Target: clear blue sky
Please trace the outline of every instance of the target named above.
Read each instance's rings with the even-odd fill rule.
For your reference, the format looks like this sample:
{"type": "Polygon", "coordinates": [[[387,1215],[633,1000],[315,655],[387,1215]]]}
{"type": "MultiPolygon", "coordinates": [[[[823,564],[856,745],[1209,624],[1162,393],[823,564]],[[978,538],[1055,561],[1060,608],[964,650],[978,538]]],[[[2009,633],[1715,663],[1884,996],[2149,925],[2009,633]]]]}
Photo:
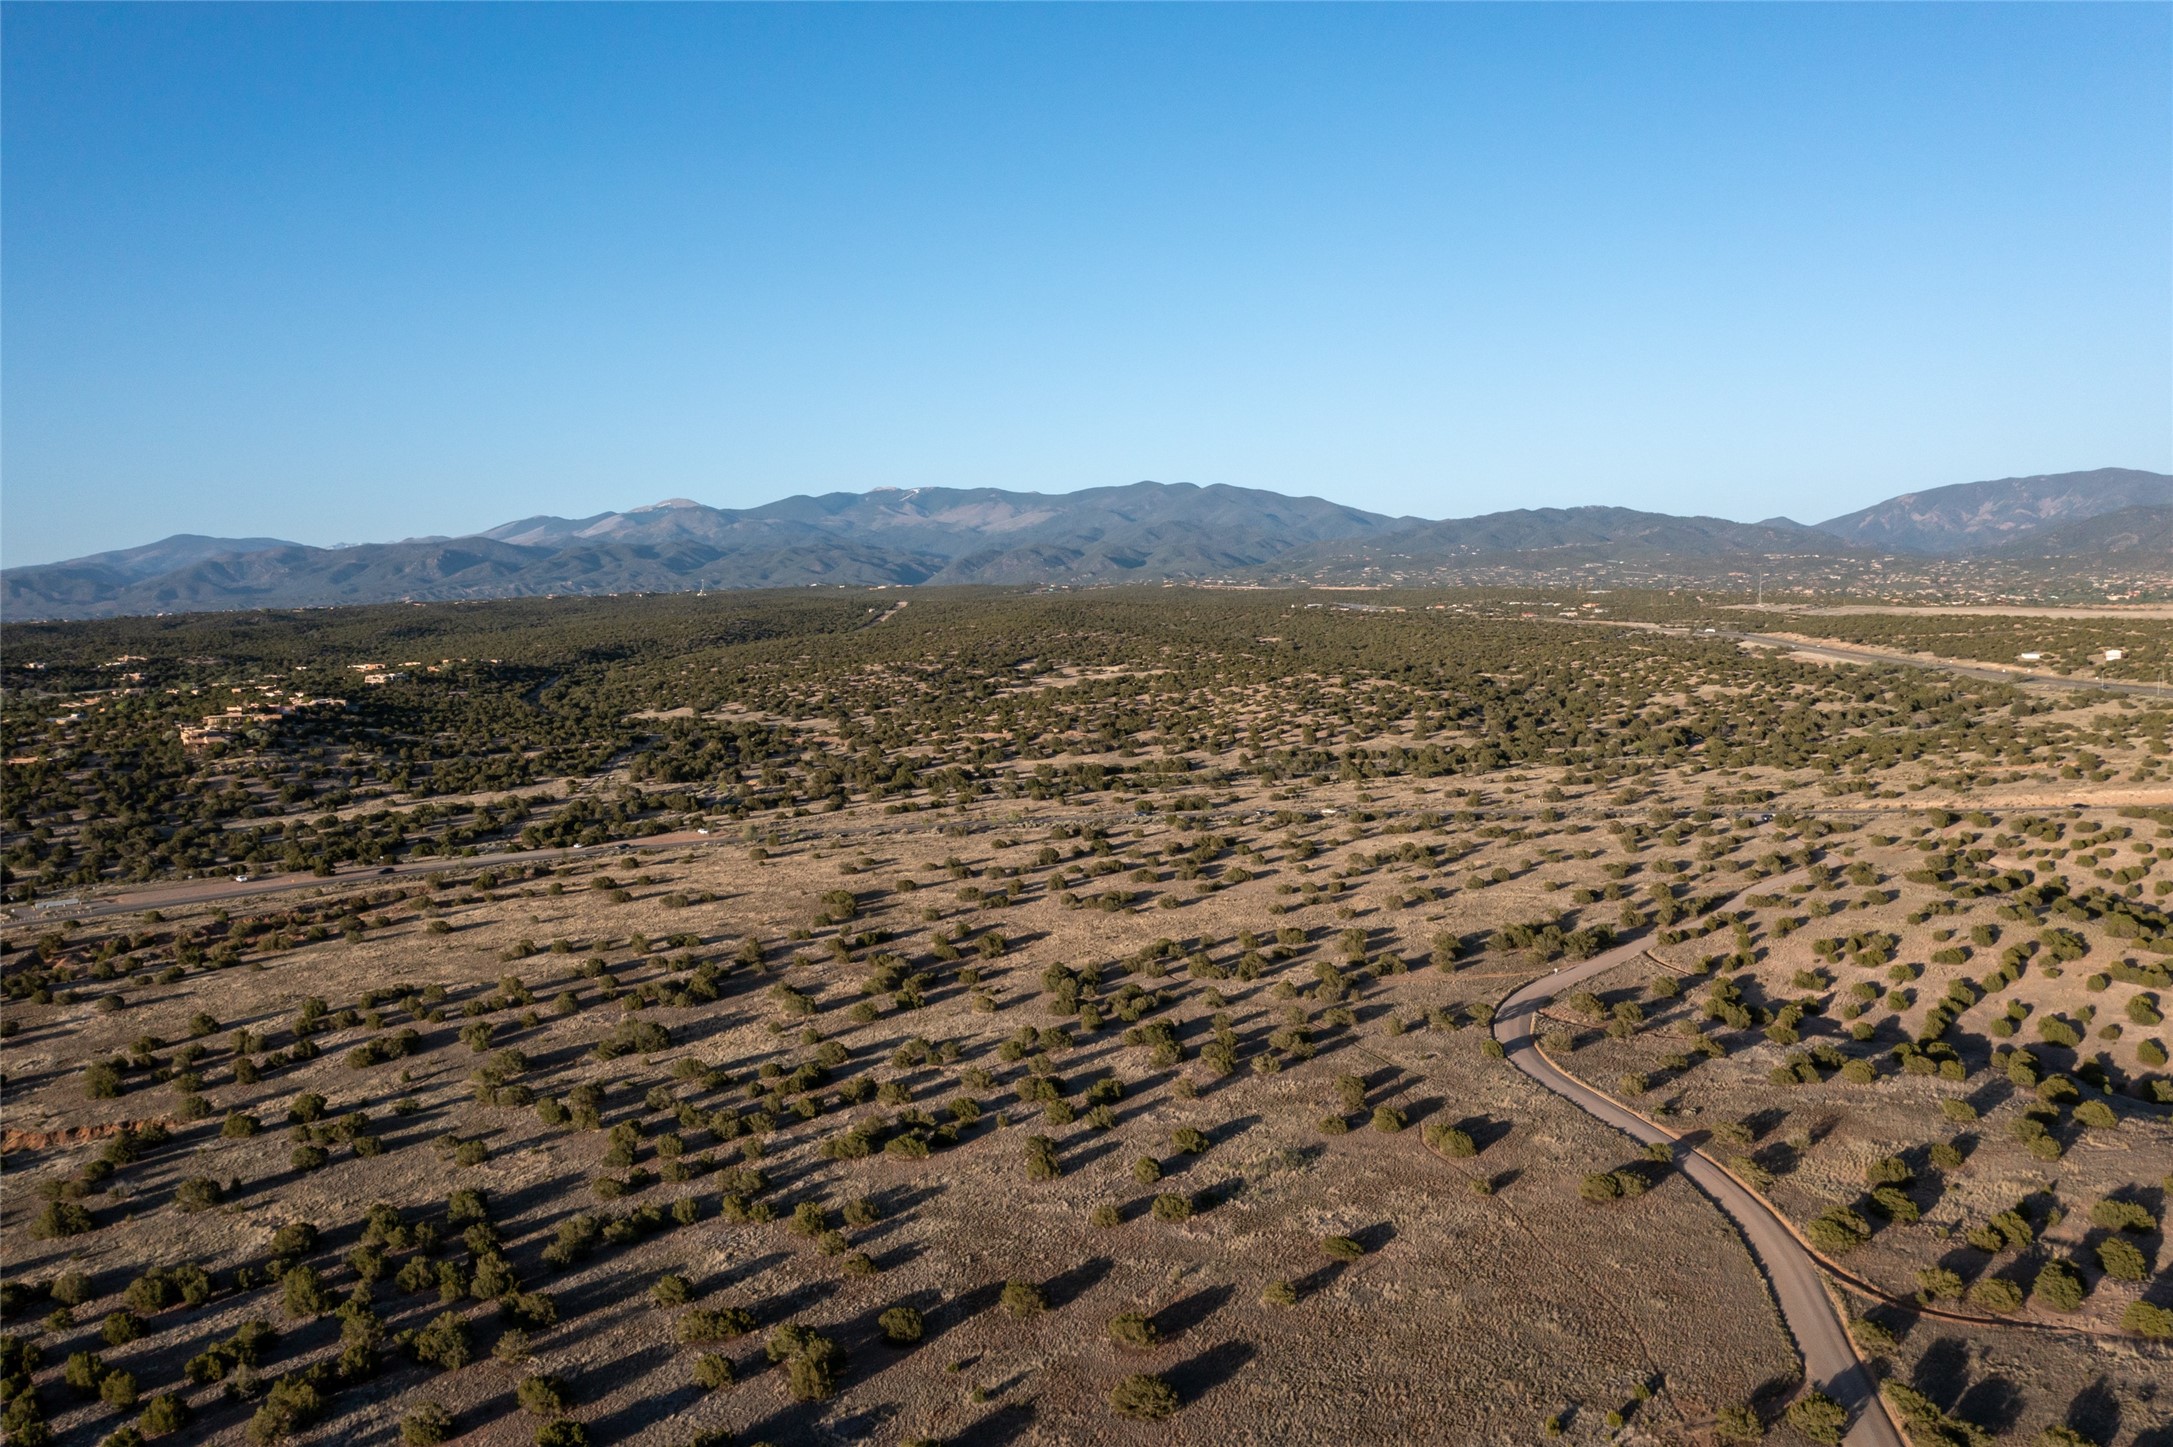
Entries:
{"type": "Polygon", "coordinates": [[[1742,518],[1830,516],[1897,491],[1997,476],[2113,465],[2173,470],[2173,8],[2162,5],[892,7],[7,5],[4,17],[4,295],[0,523],[7,562],[43,561],[188,531],[334,542],[470,531],[536,512],[583,514],[681,495],[736,506],[802,491],[944,484],[1063,490],[1148,479],[1262,486],[1427,517],[1593,501],[1742,518]]]}

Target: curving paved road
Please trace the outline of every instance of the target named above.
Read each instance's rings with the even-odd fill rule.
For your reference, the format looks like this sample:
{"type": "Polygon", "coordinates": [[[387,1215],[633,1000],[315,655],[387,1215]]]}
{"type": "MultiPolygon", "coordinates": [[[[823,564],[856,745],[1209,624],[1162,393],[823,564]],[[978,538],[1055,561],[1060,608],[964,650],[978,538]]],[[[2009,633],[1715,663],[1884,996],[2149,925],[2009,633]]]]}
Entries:
{"type": "Polygon", "coordinates": [[[1817,1264],[1772,1210],[1719,1166],[1672,1135],[1557,1067],[1539,1048],[1533,1032],[1538,1012],[1559,994],[1632,960],[1646,948],[1642,942],[1626,945],[1536,979],[1509,994],[1497,1008],[1492,1031],[1514,1066],[1544,1087],[1644,1144],[1663,1143],[1672,1151],[1676,1167],[1720,1206],[1742,1232],[1773,1288],[1787,1326],[1803,1354],[1807,1382],[1848,1407],[1853,1420],[1844,1440],[1847,1447],[1907,1447],[1851,1341],[1845,1322],[1829,1296],[1817,1264]]]}
{"type": "Polygon", "coordinates": [[[1792,652],[1858,664],[1897,665],[1946,672],[1982,681],[2018,685],[2032,685],[2153,697],[2168,697],[2166,685],[2146,682],[2028,673],[1939,657],[1917,657],[1853,646],[1839,642],[1809,642],[1777,635],[1721,629],[1703,629],[1693,635],[1760,644],[1792,652]]]}
{"type": "Polygon", "coordinates": [[[1694,639],[1714,638],[1761,645],[1789,652],[1857,664],[1902,666],[1949,673],[1987,682],[2054,687],[2162,698],[2173,697],[2168,683],[2075,677],[2027,672],[1963,660],[1872,649],[1837,641],[1816,640],[1734,629],[1646,623],[1638,620],[1588,619],[1562,619],[1578,626],[1647,630],[1671,636],[1694,639]]]}

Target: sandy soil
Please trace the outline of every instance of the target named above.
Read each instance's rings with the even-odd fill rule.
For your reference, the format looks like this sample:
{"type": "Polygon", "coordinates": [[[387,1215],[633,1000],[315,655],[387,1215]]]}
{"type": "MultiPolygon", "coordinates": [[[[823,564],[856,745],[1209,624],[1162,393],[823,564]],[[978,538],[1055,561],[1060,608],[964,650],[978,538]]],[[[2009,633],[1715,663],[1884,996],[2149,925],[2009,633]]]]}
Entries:
{"type": "MultiPolygon", "coordinates": [[[[441,1400],[490,1443],[528,1438],[509,1392],[527,1370],[564,1375],[594,1441],[677,1444],[701,1427],[783,1442],[1533,1442],[1559,1413],[1572,1441],[1704,1442],[1715,1409],[1753,1400],[1773,1412],[1794,1388],[1795,1357],[1747,1251],[1707,1200],[1672,1177],[1634,1200],[1590,1206],[1578,1183],[1633,1159],[1630,1144],[1484,1054],[1473,1014],[1546,965],[1518,950],[1482,951],[1454,971],[1427,963],[1437,935],[1473,942],[1519,920],[1614,921],[1619,900],[1574,905],[1570,890],[1618,881],[1636,899],[1659,877],[1702,891],[1741,887],[1736,865],[1789,842],[1748,812],[1721,859],[1701,861],[1695,833],[1624,849],[1603,824],[1685,817],[1705,786],[1620,802],[1536,771],[1492,777],[1476,795],[1418,783],[1226,800],[1215,831],[1256,853],[1223,852],[1193,881],[1164,850],[1199,833],[1113,811],[1040,807],[887,816],[866,807],[787,823],[754,854],[741,843],[548,863],[553,872],[427,892],[412,878],[328,885],[322,901],[371,892],[365,936],[252,953],[242,967],[84,986],[77,1001],[15,1008],[7,1055],[9,1127],[53,1134],[178,1113],[179,1091],[145,1082],[114,1101],[85,1098],[81,1067],[154,1035],[169,1060],[200,1010],[218,1019],[198,1069],[213,1112],[89,1197],[102,1229],[60,1242],[31,1238],[38,1191],[98,1154],[96,1138],[10,1155],[0,1214],[9,1279],[90,1270],[98,1295],[44,1340],[48,1363],[96,1345],[97,1323],[146,1264],[261,1264],[273,1229],[300,1218],[326,1229],[317,1264],[344,1291],[361,1208],[380,1199],[422,1215],[463,1185],[485,1188],[521,1282],[557,1298],[560,1319],[515,1366],[484,1359],[449,1375],[402,1364],[339,1394],[307,1440],[388,1443],[417,1399],[441,1400]],[[745,1135],[718,1137],[698,1122],[727,1107],[750,1112],[760,1069],[812,1060],[818,1039],[844,1048],[813,1121],[786,1114],[760,1138],[776,1221],[728,1223],[718,1210],[729,1180],[705,1174],[602,1202],[606,1133],[545,1127],[533,1110],[475,1104],[463,1010],[511,974],[538,997],[534,1024],[491,1011],[538,1094],[609,1082],[605,1123],[641,1119],[645,1169],[673,1118],[642,1100],[655,1087],[699,1111],[686,1154],[732,1170],[753,1163],[745,1135]],[[999,1048],[1024,1027],[1055,1028],[1043,973],[1056,963],[1103,966],[1103,986],[1163,991],[1186,1058],[1160,1063],[1113,1018],[1047,1060],[1082,1115],[1093,1080],[1122,1082],[1111,1125],[1049,1124],[1019,1094],[1032,1068],[999,1048]],[[648,1289],[667,1270],[692,1281],[697,1303],[820,1328],[848,1353],[841,1392],[825,1403],[793,1404],[753,1337],[713,1349],[682,1346],[648,1289]],[[317,1037],[323,1053],[235,1083],[228,1033],[246,1025],[276,1049],[309,996],[341,1007],[438,985],[446,1000],[411,1058],[355,1069],[348,1049],[411,1023],[403,1006],[317,1037]],[[878,1111],[941,1110],[962,1094],[982,1105],[980,1121],[926,1159],[826,1160],[819,1144],[878,1111]],[[553,1271],[540,1256],[565,1218],[693,1195],[702,1219],[553,1271]],[[368,1115],[388,1150],[295,1170],[285,1107],[306,1090],[368,1115]],[[1105,1394],[1137,1370],[1164,1374],[1184,1404],[1169,1423],[1141,1427],[1111,1415],[1105,1394]],[[878,948],[930,973],[926,1006],[905,1010],[859,987],[878,948]],[[1312,993],[1347,929],[1366,933],[1345,1026],[1312,993]],[[781,1219],[813,1200],[878,1271],[859,1277],[781,1219]],[[718,1000],[625,1009],[638,990],[686,981],[693,960],[724,965],[718,1000]],[[666,1024],[670,1048],[598,1061],[588,1049],[625,1019],[666,1024]],[[1235,977],[1240,930],[1306,933],[1252,981],[1235,977]],[[1310,1019],[1318,1054],[1256,1074],[1291,1009],[1310,1019]],[[1205,952],[1208,970],[1119,971],[1164,937],[1205,952]],[[1107,824],[1116,872],[1057,880],[1099,858],[1050,818],[1107,824]],[[901,1303],[925,1313],[929,1336],[910,1350],[883,1345],[875,1317],[901,1303]],[[184,1214],[171,1195],[191,1175],[233,1182],[226,1205],[184,1214]],[[1110,1317],[1152,1314],[1163,1344],[1135,1353],[1106,1339],[1110,1317]],[[1218,1080],[1200,1058],[1220,1014],[1238,1039],[1241,1069],[1218,1080]],[[705,1394],[689,1378],[698,1349],[729,1355],[741,1385],[705,1394]],[[1039,1284],[1050,1310],[1022,1320],[996,1305],[1006,1280],[1039,1284]],[[1471,805],[1495,823],[1406,831],[1419,812],[1471,805]],[[1423,1143],[1440,1123],[1468,1129],[1481,1154],[1448,1160],[1423,1143]],[[1051,1181],[1027,1177],[1026,1137],[1049,1136],[1064,1169],[1051,1181]],[[854,892],[861,916],[841,927],[817,919],[826,890],[854,892]],[[488,1160],[463,1167],[433,1145],[448,1133],[486,1142],[488,1160]],[[252,1139],[223,1139],[219,1119],[246,1109],[269,1128],[252,1139]],[[898,1088],[892,1104],[835,1098],[860,1078],[898,1088]],[[949,1062],[894,1059],[913,1038],[956,1049],[949,1062]],[[831,939],[875,929],[891,937],[836,959],[831,939]],[[864,1196],[882,1219],[845,1229],[838,1208],[864,1196]],[[961,926],[963,962],[942,962],[934,931],[961,926]],[[1069,906],[1109,888],[1135,894],[1124,910],[1069,906]],[[1154,1196],[1187,1196],[1190,1219],[1157,1219],[1154,1196]],[[1321,1253],[1329,1234],[1368,1248],[1350,1264],[1321,1253]],[[785,1014],[778,984],[814,1000],[812,1015],[785,1014]],[[1362,1110],[1337,1100],[1344,1074],[1364,1081],[1362,1110]],[[1403,1131],[1370,1128],[1379,1105],[1404,1111],[1403,1131]],[[1262,1303],[1277,1280],[1297,1285],[1295,1307],[1262,1303]],[[731,963],[750,937],[766,947],[761,968],[731,963]],[[1301,807],[1313,822],[1277,828],[1271,811],[1301,807]],[[1008,948],[985,959],[972,940],[993,929],[1008,948]],[[1210,1142],[1198,1155],[1171,1143],[1188,1126],[1210,1142]],[[1151,1188],[1132,1174],[1142,1156],[1166,1172],[1151,1188]],[[571,987],[583,1008],[561,1017],[550,1002],[571,987]],[[606,960],[616,1001],[582,962],[606,960]]],[[[1917,1267],[1947,1258],[1953,1232],[2033,1189],[2076,1204],[2173,1168],[2173,1133],[2133,1110],[2108,1140],[2084,1134],[2050,1170],[2014,1142],[1981,1060],[1965,1083],[1890,1074],[1875,1085],[1773,1086],[1765,1077],[1786,1052],[1753,1035],[1655,1092],[1692,1123],[1777,1113],[1760,1138],[1792,1152],[1774,1196],[1799,1220],[1861,1188],[1864,1162],[1948,1136],[1936,1099],[1983,1095],[1978,1141],[1914,1226],[1885,1228],[1849,1262],[1906,1295],[1917,1267]]],[[[1903,1322],[1890,1367],[2029,1431],[2085,1408],[2117,1419],[2116,1447],[2146,1447],[2170,1358],[2131,1339],[1903,1322]]],[[[1908,841],[1874,847],[1869,832],[1923,828],[1910,799],[1824,801],[1854,832],[1825,841],[1836,865],[1872,863],[1896,898],[1774,938],[1764,909],[1753,989],[1778,999],[1820,935],[1891,928],[1912,961],[1992,908],[1909,926],[1908,841]]],[[[276,1289],[155,1314],[143,1339],[103,1353],[164,1390],[188,1357],[253,1315],[283,1323],[277,1371],[338,1353],[337,1319],[284,1323],[276,1289]]],[[[1570,1059],[1603,1088],[1667,1050],[1677,1004],[1625,1041],[1595,1036],[1570,1059]]],[[[2017,987],[2035,1010],[2117,1012],[2130,987],[2088,994],[2078,965],[2017,987]]],[[[237,1440],[247,1411],[202,1386],[188,1440],[237,1440]]],[[[1906,1030],[1954,975],[1988,967],[1985,950],[1963,968],[1928,968],[1883,1029],[1906,1030]]],[[[422,1324],[445,1308],[384,1281],[375,1304],[392,1329],[422,1324]]],[[[88,1447],[120,1420],[95,1402],[54,1415],[63,1441],[88,1447]]],[[[2080,1324],[2102,1326],[2134,1288],[2094,1281],[2080,1324]]],[[[79,947],[146,924],[124,915],[79,930],[79,947]]],[[[502,1330],[490,1309],[469,1302],[479,1351],[502,1330]]],[[[2056,1248],[2087,1250],[2087,1218],[2072,1213],[2056,1248]]],[[[2131,1029],[2110,1051],[2125,1070],[2145,1032],[2131,1029]]],[[[1661,949],[1683,965],[1724,936],[1661,949]]],[[[208,904],[162,926],[212,924],[208,904]]]]}

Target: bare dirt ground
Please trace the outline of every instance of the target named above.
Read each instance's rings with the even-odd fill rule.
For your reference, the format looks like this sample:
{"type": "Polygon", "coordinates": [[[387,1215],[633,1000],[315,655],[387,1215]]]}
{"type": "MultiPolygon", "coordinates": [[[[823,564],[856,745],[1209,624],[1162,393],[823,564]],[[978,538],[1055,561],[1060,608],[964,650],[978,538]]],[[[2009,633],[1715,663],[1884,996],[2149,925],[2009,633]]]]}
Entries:
{"type": "MultiPolygon", "coordinates": [[[[410,878],[353,880],[263,907],[361,917],[360,936],[249,950],[237,967],[80,985],[67,1000],[11,1008],[6,1123],[25,1147],[9,1154],[0,1216],[10,1281],[88,1272],[93,1295],[40,1337],[49,1364],[86,1349],[196,1409],[180,1440],[239,1441],[260,1398],[182,1379],[183,1363],[255,1317],[284,1334],[264,1377],[339,1356],[339,1317],[287,1314],[279,1290],[230,1285],[295,1220],[325,1233],[310,1261],[343,1293],[370,1203],[441,1221],[452,1191],[481,1189],[520,1287],[552,1296],[559,1322],[491,1358],[510,1322],[471,1293],[399,1287],[400,1251],[370,1295],[389,1332],[463,1313],[479,1360],[441,1373],[386,1349],[382,1372],[342,1391],[299,1439],[387,1444],[423,1398],[500,1443],[533,1431],[510,1395],[531,1374],[560,1376],[591,1441],[670,1445],[712,1429],[741,1442],[1541,1442],[1551,1417],[1572,1442],[1708,1443],[1717,1410],[1752,1402],[1771,1418],[1795,1387],[1796,1358],[1750,1255],[1709,1201],[1671,1175],[1631,1201],[1586,1202],[1581,1182],[1635,1162],[1634,1147],[1488,1056],[1474,1020],[1545,958],[1484,940],[1519,921],[1610,922],[1655,879],[1713,891],[1767,849],[1804,847],[1763,809],[1692,818],[1706,783],[1623,801],[1531,770],[1468,791],[1415,782],[1220,799],[1211,832],[1158,816],[998,805],[888,817],[867,806],[790,822],[727,845],[447,872],[448,889],[410,878]],[[103,1125],[172,1119],[172,1137],[86,1195],[97,1231],[35,1240],[44,1195],[101,1154],[103,1125]],[[109,1347],[99,1325],[146,1266],[187,1262],[227,1284],[205,1305],[145,1313],[141,1338],[109,1347]],[[835,1396],[796,1402],[759,1343],[785,1322],[817,1328],[845,1353],[835,1396]],[[546,1125],[534,1107],[480,1104],[470,1076],[510,1046],[525,1057],[507,1077],[541,1099],[607,1086],[595,1130],[546,1125]],[[335,1140],[323,1165],[297,1166],[288,1107],[309,1092],[384,1146],[374,1155],[335,1140]],[[625,1215],[648,1204],[666,1215],[559,1268],[542,1255],[578,1213],[625,1215]],[[1165,1377],[1182,1408],[1160,1424],[1114,1416],[1107,1394],[1134,1372],[1165,1377]],[[119,1098],[88,1098],[84,1070],[145,1040],[173,1081],[134,1071],[119,1098]],[[1098,1027],[1052,1009],[1050,969],[1097,967],[1098,1027]],[[747,1310],[755,1331],[716,1345],[678,1339],[691,1310],[747,1310]],[[927,978],[917,1008],[876,986],[880,954],[927,978]],[[1162,1055],[1119,1014],[1128,987],[1178,1043],[1162,1055]],[[282,1047],[313,996],[331,1021],[305,1060],[282,1047]],[[876,1318],[901,1305],[924,1314],[921,1341],[887,1346],[876,1318]],[[1125,1311],[1150,1316],[1160,1344],[1120,1348],[1105,1327],[1125,1311]],[[600,1060],[595,1044],[646,1021],[670,1036],[600,1060]],[[356,1066],[351,1049],[416,1029],[410,1055],[356,1066]],[[697,1354],[725,1355],[738,1385],[705,1391],[692,1378],[697,1354]],[[949,1121],[958,1139],[915,1155],[880,1145],[949,1121]],[[183,1211],[176,1189],[198,1176],[225,1187],[220,1205],[183,1211]],[[872,1155],[825,1156],[823,1144],[871,1120],[872,1155]],[[1046,1310],[1018,1316],[999,1303],[1007,1281],[1036,1285],[1046,1310]],[[257,1031],[255,1084],[235,1079],[239,1030],[257,1031]],[[1061,1173],[1029,1176],[1030,1137],[1047,1137],[1061,1173]],[[1440,1126],[1469,1134],[1476,1156],[1428,1149],[1440,1126]],[[689,1304],[651,1302],[666,1272],[686,1278],[689,1304]],[[787,1224],[801,1203],[816,1205],[827,1240],[787,1224]],[[1208,1056],[1220,1028],[1238,1068],[1222,1075],[1208,1056]],[[615,1165],[607,1126],[642,1125],[615,1165]],[[716,999],[678,994],[711,964],[716,999]],[[263,1133],[227,1138],[220,1121],[245,1113],[263,1133]],[[813,1085],[772,1087],[829,1055],[813,1085]],[[1453,968],[1432,961],[1443,935],[1464,947],[1453,968]],[[1472,808],[1486,827],[1417,817],[1472,808]],[[533,1000],[490,1006],[511,976],[533,1000]],[[1356,1260],[1327,1255],[1325,1237],[1356,1240],[1356,1260]],[[479,1049],[460,1037],[478,1019],[495,1027],[479,1049]],[[821,918],[842,888],[857,917],[821,918]]],[[[1645,1023],[1618,1040],[1588,1028],[1569,1062],[1602,1089],[1643,1070],[1676,1125],[1754,1120],[1776,1201],[1798,1221],[1863,1192],[1865,1163],[1955,1137],[1937,1101],[1968,1097],[1981,1113],[1961,1167],[1921,1170],[1923,1221],[1883,1225],[1847,1264],[1906,1300],[1919,1269],[1958,1257],[1958,1233],[2034,1193],[2070,1208],[2039,1245],[2083,1259],[2091,1297],[2070,1319],[2030,1306],[2012,1324],[1958,1325],[1887,1308],[1886,1370],[2020,1443],[2048,1424],[2089,1419],[2107,1447],[2165,1447],[2167,1351],[2116,1330],[2123,1303],[2166,1288],[2154,1234],[2151,1285],[2099,1281],[2087,1204],[2119,1190],[2162,1206],[2173,1129],[2136,1102],[2109,1133],[2062,1123],[2066,1154],[2044,1163],[2009,1133],[2029,1097],[1965,1047],[1965,1081],[1887,1072],[1875,1083],[1771,1084],[1790,1050],[1749,1031],[1719,1058],[1679,1072],[1661,1063],[1701,996],[1652,997],[1659,968],[1601,993],[1645,1002],[1645,1023]]],[[[1909,924],[1927,896],[1901,880],[1922,824],[1930,795],[1870,805],[1803,792],[1856,831],[1825,841],[1836,871],[1862,862],[1892,897],[1848,884],[1756,910],[1757,963],[1741,975],[1754,1003],[1796,997],[1817,936],[1891,930],[1922,973],[1863,1017],[1898,1042],[1955,975],[1985,973],[1996,947],[1952,968],[1925,965],[1935,931],[1992,921],[1991,904],[1909,924]]],[[[2036,1013],[2116,1019],[2135,987],[2087,988],[2104,943],[2059,977],[2032,966],[2014,993],[2036,1013]]],[[[55,1388],[58,1439],[88,1446],[123,1419],[55,1388]]],[[[1657,949],[1684,970],[1730,946],[1725,932],[1657,949]]],[[[177,910],[156,927],[215,930],[237,900],[177,910]]],[[[2165,1030],[2130,1026],[2104,1049],[2123,1071],[2165,1030]]],[[[152,925],[124,915],[83,925],[71,948],[152,925]]],[[[1886,972],[1823,962],[1838,991],[1886,972]]],[[[474,1269],[452,1242],[428,1261],[474,1269]]]]}

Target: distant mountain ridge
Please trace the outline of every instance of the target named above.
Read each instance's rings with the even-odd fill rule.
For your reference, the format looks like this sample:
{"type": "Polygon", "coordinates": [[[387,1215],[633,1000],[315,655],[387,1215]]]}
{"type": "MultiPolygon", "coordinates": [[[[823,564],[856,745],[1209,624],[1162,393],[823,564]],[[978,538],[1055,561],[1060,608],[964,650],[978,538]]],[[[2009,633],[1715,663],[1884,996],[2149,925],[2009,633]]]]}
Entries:
{"type": "Polygon", "coordinates": [[[791,497],[750,509],[714,509],[682,499],[584,519],[532,518],[494,528],[480,536],[520,545],[559,548],[696,544],[727,549],[845,539],[955,564],[968,558],[971,573],[1017,549],[1077,549],[1089,559],[1096,548],[1152,556],[1159,548],[1222,537],[1234,540],[1237,553],[1271,555],[1308,542],[1362,535],[1398,521],[1312,498],[1230,487],[1149,483],[1052,495],[984,489],[923,488],[791,497]]]}
{"type": "Polygon", "coordinates": [[[1376,514],[1325,500],[1244,488],[1146,482],[1060,494],[941,487],[795,496],[747,509],[715,509],[683,498],[579,519],[531,516],[471,536],[319,548],[269,538],[221,539],[184,534],[158,543],[0,573],[0,612],[17,619],[526,596],[844,584],[1089,584],[1277,576],[1326,579],[1383,567],[1413,571],[1486,559],[1539,564],[1568,560],[1766,557],[1926,550],[2028,556],[2039,538],[2052,556],[2164,549],[2173,513],[2173,477],[2108,468],[2103,471],[1962,485],[1906,495],[1811,528],[1780,517],[1752,524],[1607,507],[1521,509],[1441,521],[1376,514]]]}
{"type": "Polygon", "coordinates": [[[1938,555],[1961,555],[1996,550],[2045,528],[2085,520],[2124,509],[2173,507],[2173,476],[2128,469],[2106,468],[2084,472],[2012,478],[1949,486],[1899,496],[1817,525],[1821,530],[1860,546],[1894,551],[1938,555]]]}
{"type": "Polygon", "coordinates": [[[2001,556],[2050,558],[2107,556],[2118,557],[2140,553],[2173,560],[2173,507],[2136,506],[2038,529],[1999,547],[1996,551],[2001,556]]]}
{"type": "Polygon", "coordinates": [[[1732,553],[1839,552],[1833,537],[1783,518],[1749,524],[1703,516],[1688,517],[1601,506],[1520,509],[1461,519],[1415,523],[1382,537],[1382,546],[1420,557],[1527,555],[1563,549],[1598,547],[1618,554],[1707,556],[1732,553]]]}

